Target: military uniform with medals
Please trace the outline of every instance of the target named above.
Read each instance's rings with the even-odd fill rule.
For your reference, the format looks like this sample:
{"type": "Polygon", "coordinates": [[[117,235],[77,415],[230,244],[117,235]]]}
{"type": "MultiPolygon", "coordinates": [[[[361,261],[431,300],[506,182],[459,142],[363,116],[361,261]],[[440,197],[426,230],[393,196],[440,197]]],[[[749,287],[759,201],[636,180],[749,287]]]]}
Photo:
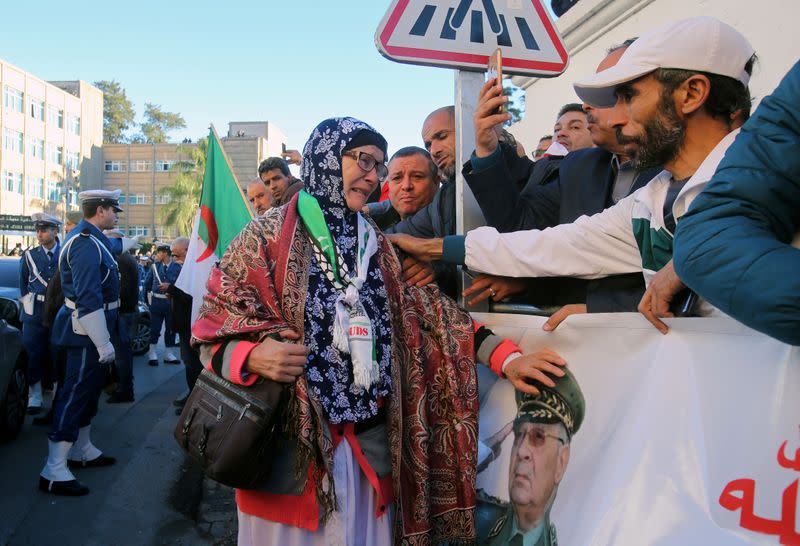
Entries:
{"type": "MultiPolygon", "coordinates": [[[[516,391],[517,413],[514,421],[515,425],[521,422],[562,423],[570,439],[577,431],[582,423],[585,412],[585,401],[577,381],[568,368],[561,368],[566,374],[562,377],[550,376],[556,385],[550,387],[537,382],[536,386],[540,391],[538,395],[532,395],[516,391]]],[[[556,526],[549,521],[549,506],[542,521],[537,527],[524,532],[517,527],[512,504],[487,494],[482,490],[477,490],[477,535],[479,544],[490,546],[557,546],[556,526]]]]}

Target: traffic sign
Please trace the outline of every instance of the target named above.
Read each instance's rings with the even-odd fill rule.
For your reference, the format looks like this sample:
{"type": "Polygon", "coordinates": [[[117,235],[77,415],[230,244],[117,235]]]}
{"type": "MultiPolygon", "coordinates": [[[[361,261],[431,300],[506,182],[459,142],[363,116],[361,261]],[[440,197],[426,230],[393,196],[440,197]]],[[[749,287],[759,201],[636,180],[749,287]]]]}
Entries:
{"type": "Polygon", "coordinates": [[[504,74],[533,76],[557,76],[567,68],[568,56],[563,41],[540,0],[394,0],[378,27],[375,37],[376,46],[385,57],[398,62],[455,68],[464,70],[485,71],[489,55],[498,47],[502,49],[504,74]]]}

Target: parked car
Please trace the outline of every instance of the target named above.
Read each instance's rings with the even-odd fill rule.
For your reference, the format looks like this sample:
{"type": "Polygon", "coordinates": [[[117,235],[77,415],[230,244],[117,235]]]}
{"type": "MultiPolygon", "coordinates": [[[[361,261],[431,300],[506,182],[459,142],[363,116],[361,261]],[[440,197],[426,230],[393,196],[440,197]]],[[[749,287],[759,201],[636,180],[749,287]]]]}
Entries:
{"type": "Polygon", "coordinates": [[[21,330],[13,326],[9,322],[18,323],[19,307],[17,300],[0,295],[0,346],[2,350],[0,354],[0,442],[15,438],[21,429],[25,420],[28,401],[28,386],[26,376],[27,357],[22,342],[21,330]]]}
{"type": "MultiPolygon", "coordinates": [[[[2,257],[0,260],[0,296],[17,302],[20,295],[19,282],[19,257],[2,257]]],[[[137,309],[137,330],[135,335],[131,340],[131,346],[134,355],[140,355],[145,353],[149,348],[150,324],[150,316],[149,309],[146,304],[139,302],[137,309]]],[[[7,321],[11,324],[21,329],[21,327],[18,318],[7,321]]]]}

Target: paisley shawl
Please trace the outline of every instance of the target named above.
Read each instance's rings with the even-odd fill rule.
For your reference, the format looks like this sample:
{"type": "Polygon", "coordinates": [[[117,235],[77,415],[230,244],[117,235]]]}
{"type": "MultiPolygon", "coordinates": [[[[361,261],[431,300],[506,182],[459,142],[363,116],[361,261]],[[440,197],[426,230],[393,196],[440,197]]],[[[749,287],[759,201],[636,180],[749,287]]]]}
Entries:
{"type": "MultiPolygon", "coordinates": [[[[378,263],[386,286],[392,328],[391,393],[388,399],[389,433],[396,512],[394,540],[396,544],[419,545],[474,542],[475,472],[477,461],[478,394],[473,343],[473,326],[469,315],[433,286],[420,288],[404,286],[400,261],[388,241],[379,230],[378,263]]],[[[288,205],[275,209],[252,221],[233,241],[218,266],[214,268],[208,282],[208,292],[193,330],[194,344],[216,344],[234,338],[257,342],[288,327],[302,334],[311,250],[303,223],[299,219],[295,196],[288,205]]],[[[294,385],[291,411],[296,417],[284,424],[287,432],[298,439],[304,461],[298,461],[299,476],[312,464],[314,468],[331,468],[332,445],[319,401],[311,395],[304,375],[294,385]]],[[[318,500],[326,513],[336,506],[329,472],[314,472],[318,500]]]]}

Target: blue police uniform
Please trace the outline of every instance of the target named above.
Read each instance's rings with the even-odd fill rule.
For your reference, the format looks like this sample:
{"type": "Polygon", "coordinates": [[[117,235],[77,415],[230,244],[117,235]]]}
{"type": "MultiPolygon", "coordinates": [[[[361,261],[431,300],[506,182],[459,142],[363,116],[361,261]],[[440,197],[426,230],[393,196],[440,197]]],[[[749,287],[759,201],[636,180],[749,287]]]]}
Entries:
{"type": "Polygon", "coordinates": [[[165,347],[176,347],[175,334],[172,329],[170,320],[171,306],[166,294],[159,287],[160,282],[175,284],[182,267],[179,263],[171,262],[166,265],[158,261],[149,268],[145,285],[150,294],[150,315],[151,319],[150,340],[151,345],[157,344],[162,329],[162,325],[166,325],[165,332],[165,347]],[[158,276],[154,275],[153,268],[157,270],[158,276]]]}
{"type": "Polygon", "coordinates": [[[60,257],[61,279],[65,302],[58,311],[53,326],[53,342],[66,349],[66,370],[63,387],[59,389],[54,406],[54,417],[49,439],[54,442],[74,442],[78,435],[78,430],[89,425],[97,410],[98,401],[106,374],[106,364],[100,364],[98,351],[89,336],[77,331],[73,320],[74,312],[80,318],[102,309],[107,329],[113,340],[118,336],[118,314],[120,283],[118,266],[111,252],[118,250],[98,228],[83,219],[68,235],[64,243],[60,257]]]}
{"type": "Polygon", "coordinates": [[[30,298],[32,305],[32,313],[26,312],[24,304],[20,312],[23,343],[28,356],[28,381],[29,385],[37,384],[42,380],[47,361],[53,357],[50,342],[50,330],[43,324],[44,306],[47,285],[57,268],[60,246],[57,239],[55,245],[49,251],[42,246],[38,246],[25,252],[20,259],[19,274],[19,283],[21,299],[30,298]]]}

